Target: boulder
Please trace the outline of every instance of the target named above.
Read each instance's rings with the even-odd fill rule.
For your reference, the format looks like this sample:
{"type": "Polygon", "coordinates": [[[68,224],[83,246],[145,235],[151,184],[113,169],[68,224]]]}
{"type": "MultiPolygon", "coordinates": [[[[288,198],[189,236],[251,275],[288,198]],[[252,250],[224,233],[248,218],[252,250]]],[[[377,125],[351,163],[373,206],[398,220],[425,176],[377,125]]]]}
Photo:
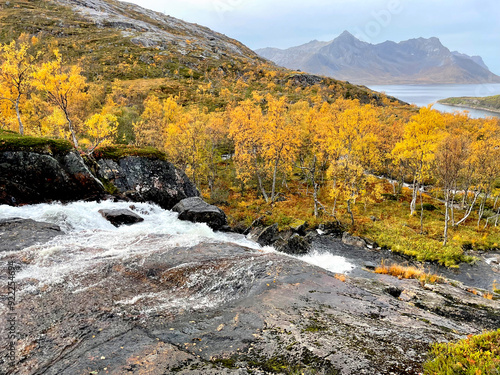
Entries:
{"type": "Polygon", "coordinates": [[[0,219],[0,252],[9,251],[17,251],[36,244],[41,244],[46,242],[59,235],[63,234],[59,226],[50,223],[42,222],[38,222],[31,219],[13,218],[8,219],[0,219]]]}
{"type": "Polygon", "coordinates": [[[354,236],[347,232],[344,232],[342,236],[342,242],[345,244],[353,246],[366,248],[373,249],[378,249],[379,247],[377,243],[368,239],[362,237],[354,236]]]}
{"type": "Polygon", "coordinates": [[[194,185],[188,178],[185,173],[173,166],[173,164],[161,159],[150,157],[126,156],[117,160],[102,158],[97,160],[97,173],[98,177],[108,181],[116,187],[118,191],[132,200],[153,202],[165,209],[171,209],[183,199],[191,197],[198,197],[199,193],[194,185]]]}
{"type": "Polygon", "coordinates": [[[338,236],[342,236],[343,230],[342,226],[337,222],[335,221],[331,221],[333,222],[328,222],[320,224],[318,227],[322,234],[327,235],[338,236]]]}
{"type": "Polygon", "coordinates": [[[131,211],[126,209],[110,209],[112,210],[104,209],[97,211],[107,220],[112,224],[117,227],[124,225],[131,225],[145,220],[142,217],[131,211]]]}
{"type": "Polygon", "coordinates": [[[256,242],[260,244],[262,246],[268,246],[273,244],[278,238],[278,234],[279,232],[277,223],[267,227],[260,231],[261,232],[256,235],[256,242]]]}
{"type": "Polygon", "coordinates": [[[310,251],[311,247],[311,242],[309,238],[300,235],[294,232],[289,238],[282,241],[278,241],[276,245],[276,250],[289,254],[294,255],[302,255],[306,254],[310,251]]]}
{"type": "Polygon", "coordinates": [[[306,235],[306,231],[308,227],[308,223],[306,221],[302,220],[297,220],[290,225],[290,229],[294,232],[302,236],[304,236],[306,235]]]}
{"type": "Polygon", "coordinates": [[[85,199],[98,199],[104,195],[104,187],[91,173],[77,151],[73,150],[63,153],[16,151],[6,151],[0,152],[0,204],[15,205],[41,203],[55,201],[61,201],[66,202],[85,199]]]}
{"type": "Polygon", "coordinates": [[[227,218],[224,212],[216,206],[208,204],[199,197],[190,197],[182,200],[173,207],[172,211],[179,213],[179,220],[185,220],[197,223],[206,223],[211,228],[215,230],[219,230],[227,225],[227,218]]]}

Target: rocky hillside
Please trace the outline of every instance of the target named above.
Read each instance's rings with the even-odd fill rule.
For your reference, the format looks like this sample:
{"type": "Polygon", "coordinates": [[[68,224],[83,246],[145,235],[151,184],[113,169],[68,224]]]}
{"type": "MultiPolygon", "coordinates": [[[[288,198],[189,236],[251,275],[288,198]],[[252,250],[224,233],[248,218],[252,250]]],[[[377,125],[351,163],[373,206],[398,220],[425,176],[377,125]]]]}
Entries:
{"type": "Polygon", "coordinates": [[[292,101],[303,99],[308,100],[311,96],[308,88],[317,85],[322,88],[331,100],[341,96],[359,99],[362,103],[375,102],[382,105],[382,97],[369,89],[329,78],[313,76],[293,72],[270,63],[239,42],[205,27],[187,22],[128,3],[112,0],[12,0],[0,3],[0,43],[9,43],[24,33],[39,37],[38,47],[42,52],[42,60],[50,58],[50,51],[56,48],[60,51],[65,64],[77,64],[83,67],[83,74],[91,84],[95,83],[94,91],[105,90],[125,98],[127,107],[141,107],[144,99],[152,92],[158,97],[179,96],[183,104],[202,103],[212,109],[224,107],[228,101],[244,99],[250,91],[264,91],[289,96],[292,101]],[[221,95],[222,89],[229,89],[234,96],[228,99],[221,95]],[[209,93],[200,98],[200,84],[209,93]],[[276,87],[287,84],[285,92],[276,87]]]}
{"type": "Polygon", "coordinates": [[[360,84],[389,84],[474,83],[500,82],[500,77],[490,72],[480,57],[476,56],[472,57],[456,52],[452,52],[442,44],[438,38],[424,38],[412,39],[398,43],[390,41],[374,45],[359,40],[346,31],[331,42],[313,41],[303,45],[284,50],[273,48],[260,49],[256,51],[260,55],[282,66],[292,69],[297,69],[316,74],[320,74],[360,84]]]}
{"type": "Polygon", "coordinates": [[[0,4],[1,42],[9,42],[23,32],[40,36],[43,42],[53,47],[56,43],[66,59],[72,62],[78,61],[84,66],[90,79],[161,77],[180,69],[179,75],[200,64],[208,65],[225,62],[233,63],[250,62],[258,63],[261,59],[252,51],[239,42],[202,26],[182,21],[164,14],[148,10],[136,5],[112,0],[93,0],[89,1],[71,0],[14,0],[0,4]]]}

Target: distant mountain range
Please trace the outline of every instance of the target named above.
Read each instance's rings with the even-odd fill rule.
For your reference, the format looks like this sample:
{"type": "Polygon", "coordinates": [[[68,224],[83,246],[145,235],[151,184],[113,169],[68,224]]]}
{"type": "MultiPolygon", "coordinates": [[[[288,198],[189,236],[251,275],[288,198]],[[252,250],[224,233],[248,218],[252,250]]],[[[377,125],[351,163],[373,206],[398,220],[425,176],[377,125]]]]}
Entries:
{"type": "Polygon", "coordinates": [[[482,83],[500,83],[500,77],[490,72],[480,56],[471,56],[450,50],[441,44],[440,39],[433,37],[428,39],[422,38],[412,39],[398,43],[388,41],[375,45],[361,41],[345,30],[340,36],[330,42],[312,41],[303,45],[286,49],[268,48],[255,50],[259,55],[287,68],[333,77],[337,79],[346,80],[359,84],[429,84],[438,83],[442,84],[457,83],[463,84],[482,83]]]}

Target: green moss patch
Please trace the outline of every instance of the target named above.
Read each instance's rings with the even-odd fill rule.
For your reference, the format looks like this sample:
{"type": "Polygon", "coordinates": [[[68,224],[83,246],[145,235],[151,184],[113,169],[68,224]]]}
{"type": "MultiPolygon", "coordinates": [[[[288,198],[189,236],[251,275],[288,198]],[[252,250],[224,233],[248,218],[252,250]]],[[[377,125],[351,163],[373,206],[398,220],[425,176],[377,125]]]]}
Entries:
{"type": "Polygon", "coordinates": [[[148,158],[153,159],[166,160],[166,154],[157,150],[157,149],[150,147],[139,148],[139,147],[123,145],[115,145],[111,146],[107,146],[99,148],[94,151],[94,157],[97,159],[111,159],[116,161],[125,157],[134,156],[148,158]]]}
{"type": "Polygon", "coordinates": [[[4,130],[0,130],[0,151],[23,151],[44,153],[51,154],[64,154],[74,149],[72,143],[66,140],[34,137],[28,136],[22,136],[15,132],[4,130]]]}

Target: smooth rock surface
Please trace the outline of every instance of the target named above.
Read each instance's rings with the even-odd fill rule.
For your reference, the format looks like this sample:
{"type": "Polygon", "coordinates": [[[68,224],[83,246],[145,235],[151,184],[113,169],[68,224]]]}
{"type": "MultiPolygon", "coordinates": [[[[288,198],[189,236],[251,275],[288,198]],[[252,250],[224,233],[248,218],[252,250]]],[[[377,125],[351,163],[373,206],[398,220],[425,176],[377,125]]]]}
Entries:
{"type": "Polygon", "coordinates": [[[172,208],[172,211],[179,213],[178,219],[185,220],[197,223],[205,223],[214,230],[218,230],[227,225],[227,218],[224,212],[216,206],[208,204],[199,197],[190,197],[182,200],[172,208]]]}
{"type": "Polygon", "coordinates": [[[44,243],[55,237],[63,234],[59,226],[50,223],[38,222],[30,219],[12,218],[10,219],[0,219],[0,252],[9,251],[15,251],[37,244],[44,243]]]}
{"type": "MultiPolygon", "coordinates": [[[[449,284],[422,285],[416,280],[402,280],[384,275],[375,275],[372,279],[349,277],[343,282],[330,272],[278,253],[268,253],[228,243],[206,243],[185,247],[167,247],[163,245],[169,237],[153,236],[144,243],[149,251],[120,258],[99,256],[99,248],[81,248],[77,252],[95,257],[91,268],[74,270],[65,282],[46,283],[38,280],[39,276],[21,277],[18,281],[16,361],[13,368],[0,361],[0,372],[23,375],[98,374],[108,372],[114,374],[263,374],[313,371],[330,374],[387,374],[416,375],[420,373],[431,343],[461,338],[488,329],[496,329],[500,324],[500,302],[485,299],[449,284]]],[[[63,251],[44,258],[35,251],[24,251],[8,255],[4,260],[20,264],[20,275],[35,262],[58,265],[64,257],[63,251]]],[[[0,351],[5,353],[7,341],[1,340],[0,351]]],[[[2,325],[0,334],[6,335],[2,325]]]]}

